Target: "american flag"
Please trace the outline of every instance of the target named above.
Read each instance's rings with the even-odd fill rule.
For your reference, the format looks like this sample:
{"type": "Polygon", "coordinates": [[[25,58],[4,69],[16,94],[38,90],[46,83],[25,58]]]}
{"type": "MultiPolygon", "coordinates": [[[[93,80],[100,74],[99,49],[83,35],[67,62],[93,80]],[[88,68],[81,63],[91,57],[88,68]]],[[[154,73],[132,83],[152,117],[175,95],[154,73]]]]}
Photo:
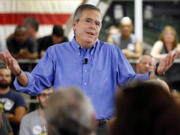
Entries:
{"type": "Polygon", "coordinates": [[[71,16],[74,12],[77,7],[82,3],[82,0],[0,0],[0,38],[5,40],[7,36],[13,33],[15,28],[17,25],[21,25],[23,22],[24,18],[29,17],[33,17],[37,19],[40,23],[40,27],[38,32],[39,36],[42,36],[50,34],[52,30],[52,25],[55,24],[59,24],[65,26],[65,25],[67,21],[71,16]]]}

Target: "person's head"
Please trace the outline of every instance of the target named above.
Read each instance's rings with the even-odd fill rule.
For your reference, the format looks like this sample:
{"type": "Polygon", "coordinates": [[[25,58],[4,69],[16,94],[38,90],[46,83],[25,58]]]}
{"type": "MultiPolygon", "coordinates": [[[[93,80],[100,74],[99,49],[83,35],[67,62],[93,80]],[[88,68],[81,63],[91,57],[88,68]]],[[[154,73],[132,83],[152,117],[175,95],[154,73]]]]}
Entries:
{"type": "Polygon", "coordinates": [[[39,28],[39,22],[34,18],[25,18],[23,23],[24,25],[27,29],[29,35],[32,36],[35,32],[36,34],[39,28]]]}
{"type": "Polygon", "coordinates": [[[146,81],[152,83],[159,85],[160,85],[165,88],[163,89],[165,90],[170,93],[168,94],[171,94],[171,91],[169,86],[167,82],[161,79],[151,79],[146,81]]]}
{"type": "Polygon", "coordinates": [[[37,102],[38,102],[41,109],[45,109],[44,108],[47,102],[49,95],[53,94],[52,93],[52,87],[47,89],[46,89],[42,91],[38,96],[37,94],[36,100],[37,98],[37,102]]]}
{"type": "Polygon", "coordinates": [[[136,82],[127,85],[123,88],[117,92],[116,103],[116,115],[117,119],[116,119],[112,128],[112,135],[137,135],[141,134],[146,135],[158,135],[171,134],[176,135],[180,134],[180,128],[179,130],[180,122],[180,115],[179,117],[180,109],[179,107],[171,95],[165,88],[164,86],[157,84],[159,83],[147,82],[136,82]]]}
{"type": "Polygon", "coordinates": [[[14,33],[14,36],[19,45],[23,45],[26,40],[27,40],[28,36],[26,27],[22,26],[17,26],[14,33]]]}
{"type": "Polygon", "coordinates": [[[178,43],[178,38],[177,34],[175,30],[172,26],[166,26],[163,30],[160,35],[160,40],[164,42],[165,46],[166,44],[170,44],[174,45],[172,46],[173,48],[172,49],[176,47],[178,43]]]}
{"type": "Polygon", "coordinates": [[[47,121],[48,127],[48,135],[79,135],[88,134],[92,133],[95,127],[95,118],[93,108],[88,97],[83,95],[82,92],[75,88],[59,88],[49,97],[48,102],[45,108],[45,117],[47,121]]]}
{"type": "Polygon", "coordinates": [[[121,30],[122,37],[127,38],[129,38],[131,33],[132,33],[133,29],[133,27],[132,20],[128,17],[123,17],[120,22],[120,32],[121,30]]]}
{"type": "Polygon", "coordinates": [[[101,27],[101,23],[102,19],[101,18],[100,9],[92,5],[88,4],[82,4],[84,5],[80,5],[76,10],[74,14],[73,21],[73,28],[75,36],[75,38],[77,42],[80,46],[84,46],[85,48],[92,47],[90,46],[94,45],[98,38],[100,29],[101,27]]]}
{"type": "Polygon", "coordinates": [[[63,26],[58,25],[54,25],[53,29],[52,34],[53,43],[56,44],[61,43],[64,37],[64,31],[62,27],[63,26]]]}
{"type": "Polygon", "coordinates": [[[140,57],[136,64],[136,67],[137,73],[143,74],[151,70],[153,71],[155,68],[155,61],[151,56],[147,55],[144,55],[140,57]]]}
{"type": "Polygon", "coordinates": [[[5,65],[1,64],[0,67],[0,89],[2,90],[8,88],[10,86],[12,79],[11,74],[11,70],[6,67],[5,65]]]}

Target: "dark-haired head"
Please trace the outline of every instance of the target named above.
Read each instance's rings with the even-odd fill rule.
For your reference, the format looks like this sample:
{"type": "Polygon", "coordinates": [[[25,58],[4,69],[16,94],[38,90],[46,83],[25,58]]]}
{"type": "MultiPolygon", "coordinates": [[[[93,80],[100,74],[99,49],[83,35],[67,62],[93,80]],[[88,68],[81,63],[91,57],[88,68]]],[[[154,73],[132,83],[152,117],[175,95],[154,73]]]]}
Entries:
{"type": "Polygon", "coordinates": [[[138,82],[130,84],[129,84],[120,90],[118,91],[116,99],[116,114],[117,118],[114,123],[112,130],[112,134],[115,135],[140,135],[138,134],[147,135],[165,135],[169,133],[175,135],[176,135],[180,134],[180,115],[179,117],[180,111],[179,106],[178,106],[173,98],[164,86],[157,84],[159,83],[149,82],[138,82]]]}

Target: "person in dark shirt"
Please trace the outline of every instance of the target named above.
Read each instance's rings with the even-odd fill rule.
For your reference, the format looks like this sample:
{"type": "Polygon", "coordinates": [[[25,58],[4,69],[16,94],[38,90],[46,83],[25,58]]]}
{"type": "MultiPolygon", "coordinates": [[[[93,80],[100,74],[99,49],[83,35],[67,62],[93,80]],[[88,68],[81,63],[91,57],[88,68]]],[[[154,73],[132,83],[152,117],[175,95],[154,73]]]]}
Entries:
{"type": "Polygon", "coordinates": [[[39,56],[42,57],[45,53],[46,49],[50,46],[54,44],[63,43],[61,42],[66,42],[68,41],[67,37],[64,36],[64,32],[63,28],[59,25],[54,25],[52,33],[53,34],[40,38],[38,42],[39,42],[39,50],[38,48],[39,56]]]}
{"type": "Polygon", "coordinates": [[[20,123],[21,123],[21,120],[26,113],[27,112],[26,108],[27,109],[26,103],[22,95],[19,93],[10,88],[10,84],[12,80],[11,76],[11,72],[10,69],[6,68],[6,66],[4,65],[0,65],[0,111],[1,109],[3,113],[5,113],[7,118],[8,118],[11,125],[13,129],[14,135],[18,135],[20,123]]]}
{"type": "Polygon", "coordinates": [[[12,54],[15,58],[20,59],[24,58],[29,59],[36,59],[38,55],[37,51],[38,45],[37,41],[33,39],[30,37],[28,37],[27,30],[24,26],[17,26],[14,33],[7,41],[7,45],[8,49],[12,54]]]}

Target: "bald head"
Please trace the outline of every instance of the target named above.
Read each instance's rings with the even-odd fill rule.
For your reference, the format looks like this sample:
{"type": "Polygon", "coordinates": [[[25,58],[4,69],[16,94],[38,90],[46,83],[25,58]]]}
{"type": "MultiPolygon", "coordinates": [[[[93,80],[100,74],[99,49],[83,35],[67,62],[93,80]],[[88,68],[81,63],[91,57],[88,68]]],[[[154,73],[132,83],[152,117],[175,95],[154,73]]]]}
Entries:
{"type": "Polygon", "coordinates": [[[129,24],[127,25],[132,25],[132,20],[128,17],[123,17],[120,22],[120,25],[124,25],[129,24]]]}
{"type": "Polygon", "coordinates": [[[121,30],[122,37],[127,39],[130,38],[131,32],[132,34],[133,27],[131,19],[128,17],[123,17],[120,22],[120,32],[121,30]]]}

